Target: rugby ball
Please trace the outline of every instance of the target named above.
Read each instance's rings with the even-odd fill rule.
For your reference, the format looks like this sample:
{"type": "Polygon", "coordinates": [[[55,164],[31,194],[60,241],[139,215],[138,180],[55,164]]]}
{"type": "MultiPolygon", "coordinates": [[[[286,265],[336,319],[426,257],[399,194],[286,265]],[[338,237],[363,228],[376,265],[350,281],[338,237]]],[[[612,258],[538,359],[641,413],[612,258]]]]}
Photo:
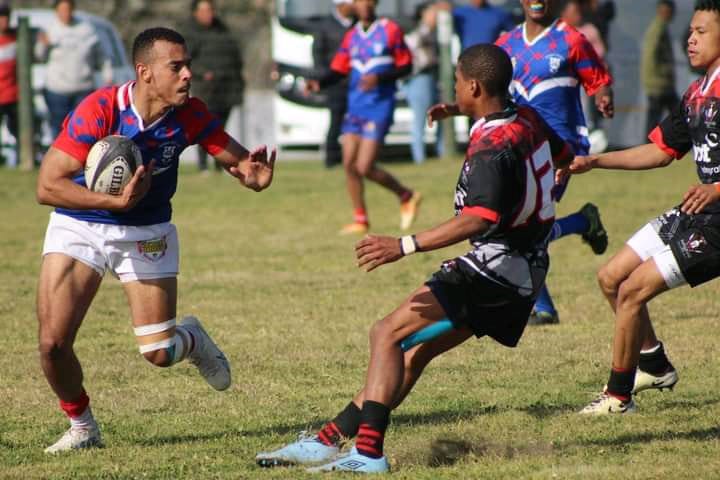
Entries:
{"type": "Polygon", "coordinates": [[[114,195],[119,195],[132,178],[138,166],[142,165],[142,157],[139,149],[133,141],[126,137],[118,135],[110,135],[96,142],[92,147],[87,157],[84,171],[86,185],[92,191],[114,195]]]}

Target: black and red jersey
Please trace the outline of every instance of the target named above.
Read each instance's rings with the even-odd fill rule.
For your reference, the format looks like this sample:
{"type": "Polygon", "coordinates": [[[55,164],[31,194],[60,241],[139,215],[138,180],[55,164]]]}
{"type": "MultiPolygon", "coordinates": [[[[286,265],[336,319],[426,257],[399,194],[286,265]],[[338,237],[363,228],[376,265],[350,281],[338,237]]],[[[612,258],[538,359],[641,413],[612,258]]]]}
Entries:
{"type": "MultiPolygon", "coordinates": [[[[649,135],[650,140],[668,154],[677,159],[681,158],[692,148],[698,176],[703,185],[720,181],[720,85],[719,77],[720,67],[713,72],[693,82],[686,91],[681,101],[670,113],[649,135]]],[[[706,209],[720,214],[720,205],[709,205],[706,209]]]]}
{"type": "Polygon", "coordinates": [[[480,119],[473,126],[470,133],[470,142],[457,185],[455,197],[455,215],[477,215],[492,223],[490,230],[469,239],[476,246],[487,243],[503,243],[515,250],[529,251],[544,247],[555,218],[555,208],[551,193],[554,182],[553,159],[568,153],[569,146],[551,129],[531,107],[510,105],[506,110],[480,119]]]}

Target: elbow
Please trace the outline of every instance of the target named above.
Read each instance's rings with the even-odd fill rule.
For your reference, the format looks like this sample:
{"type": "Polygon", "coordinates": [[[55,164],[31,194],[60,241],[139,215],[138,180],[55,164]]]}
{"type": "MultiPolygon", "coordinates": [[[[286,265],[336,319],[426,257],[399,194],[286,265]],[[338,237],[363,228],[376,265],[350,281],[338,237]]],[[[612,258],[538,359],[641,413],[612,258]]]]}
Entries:
{"type": "Polygon", "coordinates": [[[43,205],[50,205],[52,196],[50,188],[42,182],[38,182],[36,190],[36,200],[38,204],[43,205]]]}

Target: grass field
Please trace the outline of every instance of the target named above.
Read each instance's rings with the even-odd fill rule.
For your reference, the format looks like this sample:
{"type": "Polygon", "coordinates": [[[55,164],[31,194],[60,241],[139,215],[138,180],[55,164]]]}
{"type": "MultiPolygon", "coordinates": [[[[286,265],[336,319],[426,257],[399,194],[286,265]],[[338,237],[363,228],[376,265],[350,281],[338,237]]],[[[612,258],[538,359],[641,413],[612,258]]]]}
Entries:
{"type": "MultiPolygon", "coordinates": [[[[289,441],[301,430],[315,428],[345,405],[364,379],[369,325],[389,312],[442,261],[466,249],[465,245],[414,256],[366,275],[355,267],[353,240],[334,234],[349,214],[341,170],[327,172],[316,163],[280,163],[273,188],[259,195],[237,187],[229,178],[183,172],[173,206],[181,240],[180,312],[197,314],[231,359],[235,383],[228,392],[213,392],[187,363],[163,370],[151,366],[138,355],[120,282],[108,276],[80,332],[76,347],[84,367],[87,387],[107,448],[52,458],[41,451],[68,427],[40,370],[36,349],[35,288],[48,209],[34,203],[34,174],[0,170],[0,198],[4,220],[0,236],[0,478],[309,478],[301,469],[260,470],[253,462],[254,453],[289,441]]],[[[639,414],[627,417],[585,418],[575,413],[596,395],[608,376],[613,319],[597,288],[594,273],[610,254],[596,258],[577,236],[553,244],[549,284],[561,313],[561,325],[528,328],[517,350],[505,349],[487,339],[471,341],[432,364],[406,403],[394,413],[385,445],[396,478],[624,478],[720,478],[720,379],[718,281],[693,290],[685,288],[669,293],[650,304],[657,330],[682,378],[674,392],[644,392],[637,397],[639,414]]],[[[694,179],[694,164],[681,162],[661,171],[639,173],[597,172],[574,179],[558,213],[569,213],[589,198],[598,204],[611,237],[609,252],[614,252],[645,221],[675,203],[694,179]]],[[[435,161],[422,166],[394,163],[389,169],[426,195],[417,229],[427,228],[449,217],[459,162],[435,161]]],[[[371,185],[368,194],[373,231],[399,235],[397,203],[390,195],[371,185]]]]}

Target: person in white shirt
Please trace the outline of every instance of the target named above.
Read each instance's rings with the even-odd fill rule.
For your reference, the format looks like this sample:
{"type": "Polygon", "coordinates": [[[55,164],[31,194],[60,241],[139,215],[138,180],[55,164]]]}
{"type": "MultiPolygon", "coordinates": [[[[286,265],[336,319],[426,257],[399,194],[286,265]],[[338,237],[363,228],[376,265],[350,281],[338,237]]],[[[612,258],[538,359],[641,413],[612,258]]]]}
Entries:
{"type": "Polygon", "coordinates": [[[112,65],[110,59],[105,56],[95,29],[89,22],[80,20],[73,14],[75,7],[75,0],[54,0],[54,6],[57,17],[47,30],[38,34],[38,41],[35,46],[35,56],[41,61],[47,61],[44,96],[49,112],[52,135],[57,136],[68,113],[74,109],[82,99],[95,89],[94,75],[96,70],[101,70],[104,83],[108,84],[112,83],[112,65]]]}

